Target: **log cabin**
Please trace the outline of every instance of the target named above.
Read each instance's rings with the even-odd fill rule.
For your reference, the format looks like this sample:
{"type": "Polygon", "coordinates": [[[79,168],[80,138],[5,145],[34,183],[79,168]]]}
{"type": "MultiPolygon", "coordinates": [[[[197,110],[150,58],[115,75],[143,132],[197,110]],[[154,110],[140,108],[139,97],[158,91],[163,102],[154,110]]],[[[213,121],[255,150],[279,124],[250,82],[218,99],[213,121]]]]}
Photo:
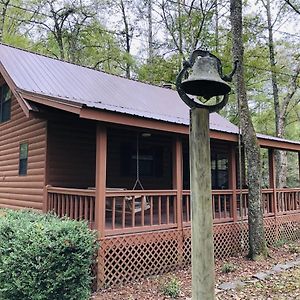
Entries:
{"type": "MultiPolygon", "coordinates": [[[[190,264],[191,249],[189,171],[189,109],[180,99],[175,90],[123,78],[2,44],[0,48],[1,97],[0,102],[0,207],[16,209],[31,208],[45,212],[52,211],[58,215],[85,221],[99,233],[100,247],[98,261],[98,286],[122,283],[149,275],[170,271],[190,264]]],[[[247,190],[244,185],[245,181],[239,174],[244,174],[243,152],[238,149],[239,129],[216,112],[210,115],[210,137],[212,168],[212,210],[214,222],[214,244],[216,257],[225,257],[247,249],[247,190]]],[[[266,237],[269,245],[283,239],[296,239],[300,237],[300,184],[292,188],[277,188],[276,182],[274,150],[279,149],[296,153],[299,167],[300,155],[300,142],[257,134],[259,145],[268,152],[268,184],[262,191],[266,237]]]]}

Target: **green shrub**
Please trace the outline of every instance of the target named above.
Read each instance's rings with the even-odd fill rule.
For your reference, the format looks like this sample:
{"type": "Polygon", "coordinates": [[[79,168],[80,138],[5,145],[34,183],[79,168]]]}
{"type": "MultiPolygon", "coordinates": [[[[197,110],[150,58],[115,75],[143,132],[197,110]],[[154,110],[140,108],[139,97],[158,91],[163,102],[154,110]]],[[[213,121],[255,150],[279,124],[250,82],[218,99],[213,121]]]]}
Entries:
{"type": "Polygon", "coordinates": [[[222,273],[228,273],[233,272],[237,269],[236,268],[232,263],[227,263],[227,262],[223,264],[221,269],[222,273]]]}
{"type": "Polygon", "coordinates": [[[14,300],[18,299],[27,300],[72,300],[70,299],[82,300],[89,299],[92,278],[91,273],[91,267],[97,246],[95,233],[89,230],[85,223],[64,219],[60,219],[52,214],[41,214],[26,210],[20,211],[0,210],[0,299],[7,300],[14,300]]]}
{"type": "Polygon", "coordinates": [[[164,295],[168,296],[172,298],[176,298],[179,296],[180,292],[180,284],[179,280],[175,277],[173,277],[168,280],[168,281],[164,283],[162,290],[164,295]]]}

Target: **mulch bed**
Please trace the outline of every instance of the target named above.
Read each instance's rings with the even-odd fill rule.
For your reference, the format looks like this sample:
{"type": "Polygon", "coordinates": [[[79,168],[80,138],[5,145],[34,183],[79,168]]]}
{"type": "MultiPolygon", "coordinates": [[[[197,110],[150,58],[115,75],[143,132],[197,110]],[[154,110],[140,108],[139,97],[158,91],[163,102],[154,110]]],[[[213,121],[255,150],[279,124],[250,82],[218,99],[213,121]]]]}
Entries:
{"type": "MultiPolygon", "coordinates": [[[[265,296],[258,288],[263,289],[265,282],[263,283],[251,280],[252,275],[259,272],[264,272],[270,269],[275,265],[279,263],[283,263],[294,260],[300,253],[300,241],[289,244],[285,244],[278,248],[269,248],[269,259],[258,261],[252,261],[243,256],[232,257],[228,259],[224,260],[217,259],[215,263],[216,281],[216,286],[224,282],[233,281],[239,279],[243,281],[248,281],[247,286],[235,291],[223,291],[217,294],[218,299],[299,299],[296,290],[294,298],[289,298],[289,296],[285,295],[286,298],[277,298],[282,296],[282,293],[275,297],[268,298],[268,293],[277,288],[269,287],[265,287],[268,292],[265,296]],[[259,290],[258,294],[255,294],[256,288],[259,290]],[[231,272],[224,273],[229,270],[231,272]]],[[[149,299],[154,300],[172,299],[171,297],[164,295],[163,290],[164,286],[173,278],[180,284],[180,295],[175,299],[191,299],[191,268],[185,269],[158,276],[154,276],[135,282],[121,286],[105,289],[93,295],[92,300],[140,300],[149,299]]],[[[299,267],[282,273],[287,274],[286,277],[292,279],[294,275],[288,275],[298,271],[300,275],[299,267]]],[[[272,276],[272,278],[280,278],[281,274],[272,276]]],[[[297,281],[300,283],[300,276],[297,281]]]]}

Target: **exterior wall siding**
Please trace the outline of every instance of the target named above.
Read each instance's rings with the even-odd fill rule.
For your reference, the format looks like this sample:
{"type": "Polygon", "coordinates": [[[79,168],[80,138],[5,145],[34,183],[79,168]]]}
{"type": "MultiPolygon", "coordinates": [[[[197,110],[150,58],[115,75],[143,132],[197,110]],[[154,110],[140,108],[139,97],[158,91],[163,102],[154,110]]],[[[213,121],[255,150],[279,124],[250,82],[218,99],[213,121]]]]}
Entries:
{"type": "Polygon", "coordinates": [[[62,114],[60,118],[50,119],[48,122],[48,177],[47,183],[52,186],[63,187],[82,188],[95,187],[96,146],[96,128],[95,123],[88,122],[83,120],[74,119],[62,114]]]}
{"type": "Polygon", "coordinates": [[[15,208],[28,207],[36,209],[42,209],[43,203],[43,192],[45,180],[46,143],[46,132],[47,124],[45,120],[39,119],[32,117],[27,118],[16,100],[13,96],[11,104],[11,118],[8,122],[0,123],[0,207],[11,208],[15,208]],[[19,176],[19,147],[22,142],[28,143],[28,162],[27,175],[19,176]]]}

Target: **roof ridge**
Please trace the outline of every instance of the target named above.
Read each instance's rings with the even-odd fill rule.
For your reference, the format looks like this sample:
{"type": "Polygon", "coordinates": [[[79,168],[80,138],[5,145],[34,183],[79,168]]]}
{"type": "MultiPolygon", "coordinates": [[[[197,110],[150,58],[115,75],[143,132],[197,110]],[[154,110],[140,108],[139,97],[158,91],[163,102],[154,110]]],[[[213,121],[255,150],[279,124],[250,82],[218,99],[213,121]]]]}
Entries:
{"type": "MultiPolygon", "coordinates": [[[[25,49],[14,45],[10,45],[3,42],[0,42],[0,46],[1,45],[18,50],[23,51],[28,53],[55,60],[60,62],[65,63],[84,68],[97,72],[103,73],[109,75],[118,77],[124,79],[149,85],[160,88],[174,91],[176,90],[171,89],[168,87],[161,86],[156,84],[145,81],[139,80],[135,78],[128,78],[124,76],[118,74],[114,74],[107,71],[94,69],[94,68],[77,63],[71,62],[66,60],[41,53],[35,52],[29,49],[25,49]]],[[[169,83],[172,84],[176,84],[174,83],[169,83]]]]}

